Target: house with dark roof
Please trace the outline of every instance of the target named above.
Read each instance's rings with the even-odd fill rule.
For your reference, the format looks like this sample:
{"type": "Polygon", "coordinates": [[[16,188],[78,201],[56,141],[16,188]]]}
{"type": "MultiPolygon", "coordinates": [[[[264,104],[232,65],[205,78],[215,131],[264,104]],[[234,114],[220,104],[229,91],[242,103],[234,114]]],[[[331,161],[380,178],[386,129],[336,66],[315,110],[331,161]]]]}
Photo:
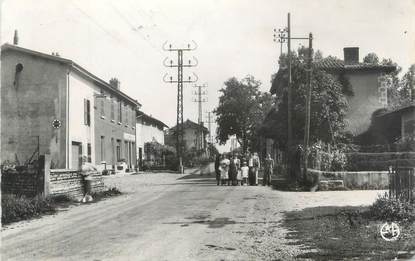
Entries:
{"type": "MultiPolygon", "coordinates": [[[[318,70],[323,70],[331,74],[347,79],[351,86],[353,93],[347,96],[349,107],[346,117],[346,121],[347,131],[356,136],[361,134],[369,128],[371,121],[372,114],[378,110],[386,107],[387,103],[387,79],[386,75],[396,70],[396,66],[391,65],[371,64],[359,62],[359,47],[348,47],[344,49],[344,61],[333,57],[326,58],[314,63],[314,68],[318,70]]],[[[270,91],[273,95],[282,83],[278,81],[284,73],[284,69],[281,69],[277,72],[277,76],[274,80],[270,91]]]]}
{"type": "MultiPolygon", "coordinates": [[[[207,136],[209,133],[208,129],[204,126],[187,119],[183,124],[183,138],[185,150],[195,149],[199,151],[204,150],[202,151],[207,151],[207,136]]],[[[177,128],[177,125],[165,131],[165,143],[171,146],[176,147],[176,139],[175,132],[177,128]]]]}
{"type": "Polygon", "coordinates": [[[114,168],[117,162],[124,161],[129,169],[135,168],[136,160],[136,111],[141,107],[140,103],[120,90],[120,84],[118,80],[113,78],[110,83],[101,79],[70,59],[63,58],[55,54],[51,55],[20,47],[16,45],[4,44],[1,48],[1,150],[2,164],[6,161],[21,164],[31,159],[33,155],[37,153],[41,155],[49,154],[51,158],[51,168],[79,169],[83,158],[100,168],[114,168]]]}

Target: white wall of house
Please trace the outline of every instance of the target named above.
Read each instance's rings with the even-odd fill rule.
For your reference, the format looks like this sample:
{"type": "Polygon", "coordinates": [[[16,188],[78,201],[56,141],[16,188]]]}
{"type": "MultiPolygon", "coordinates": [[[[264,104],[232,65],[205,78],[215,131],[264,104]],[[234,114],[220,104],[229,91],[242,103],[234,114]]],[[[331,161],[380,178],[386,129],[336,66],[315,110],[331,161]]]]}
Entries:
{"type": "Polygon", "coordinates": [[[82,143],[82,155],[87,157],[88,143],[91,143],[91,158],[92,162],[95,162],[94,125],[95,125],[94,118],[94,93],[98,93],[98,88],[93,83],[82,78],[78,73],[71,71],[68,77],[69,87],[68,85],[69,99],[69,104],[68,108],[69,112],[69,140],[68,144],[69,148],[69,168],[72,169],[77,167],[72,165],[72,142],[77,142],[82,143]],[[84,116],[84,99],[88,99],[90,102],[90,126],[85,125],[84,116]]]}
{"type": "Polygon", "coordinates": [[[143,159],[147,158],[145,157],[144,144],[148,142],[156,141],[159,143],[164,145],[164,131],[156,127],[155,125],[143,124],[139,119],[136,125],[136,129],[137,151],[137,157],[139,157],[139,150],[141,147],[142,151],[143,159]]]}

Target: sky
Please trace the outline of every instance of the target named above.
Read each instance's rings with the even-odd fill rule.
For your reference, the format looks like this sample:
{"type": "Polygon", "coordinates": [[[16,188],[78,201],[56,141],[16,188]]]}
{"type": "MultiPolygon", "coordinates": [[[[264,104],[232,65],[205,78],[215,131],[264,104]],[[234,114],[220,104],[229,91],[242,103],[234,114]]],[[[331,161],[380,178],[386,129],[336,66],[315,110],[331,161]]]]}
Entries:
{"type": "MultiPolygon", "coordinates": [[[[284,28],[287,22],[287,13],[291,12],[291,29],[293,37],[305,37],[312,31],[314,38],[313,47],[322,51],[324,56],[331,55],[343,58],[343,48],[353,46],[360,47],[360,60],[369,52],[376,52],[380,58],[391,58],[406,70],[415,60],[415,0],[341,0],[292,0],[288,1],[274,0],[139,0],[3,0],[1,8],[1,43],[12,43],[14,30],[19,30],[19,46],[47,53],[58,52],[62,57],[71,59],[105,81],[116,76],[121,82],[121,90],[141,103],[143,111],[163,121],[169,126],[174,126],[176,122],[177,85],[163,82],[163,75],[167,72],[177,76],[177,71],[163,66],[163,60],[167,57],[177,60],[177,53],[163,51],[162,46],[166,41],[174,46],[184,47],[193,40],[199,45],[196,50],[184,53],[185,61],[195,56],[199,62],[198,66],[184,69],[185,78],[193,73],[198,75],[198,84],[207,84],[207,101],[203,105],[203,113],[213,110],[218,103],[219,91],[230,77],[242,78],[249,74],[262,82],[261,91],[269,91],[271,75],[277,71],[277,62],[281,46],[273,41],[273,29],[284,28]]],[[[184,86],[184,119],[197,120],[197,104],[193,102],[195,89],[191,83],[184,86]]],[[[291,48],[296,49],[302,44],[307,45],[305,41],[294,41],[291,48]]]]}

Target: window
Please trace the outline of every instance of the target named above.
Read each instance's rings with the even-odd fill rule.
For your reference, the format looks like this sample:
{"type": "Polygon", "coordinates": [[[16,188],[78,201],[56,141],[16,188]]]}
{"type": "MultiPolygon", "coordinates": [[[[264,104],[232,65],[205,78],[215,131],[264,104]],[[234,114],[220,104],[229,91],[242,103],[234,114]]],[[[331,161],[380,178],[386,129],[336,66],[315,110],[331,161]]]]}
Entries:
{"type": "Polygon", "coordinates": [[[91,150],[91,145],[89,142],[87,145],[87,161],[91,163],[92,161],[91,157],[91,153],[92,149],[91,150]]]}
{"type": "Polygon", "coordinates": [[[136,123],[136,113],[134,109],[132,112],[132,118],[131,116],[132,120],[131,118],[132,122],[132,127],[135,127],[136,123]]]}
{"type": "Polygon", "coordinates": [[[125,103],[125,124],[127,125],[129,124],[128,120],[129,122],[129,109],[127,105],[125,103]]]}
{"type": "Polygon", "coordinates": [[[111,138],[111,152],[112,150],[111,156],[112,164],[113,164],[117,163],[115,161],[115,147],[114,138],[111,138]]]}
{"type": "Polygon", "coordinates": [[[117,162],[120,161],[121,157],[121,140],[117,140],[116,151],[116,156],[117,162]]]}
{"type": "Polygon", "coordinates": [[[90,118],[91,120],[90,113],[90,101],[88,99],[84,99],[84,124],[88,126],[90,126],[90,118]]]}
{"type": "Polygon", "coordinates": [[[118,103],[119,101],[118,112],[118,122],[122,122],[122,103],[119,99],[118,103]]]}
{"type": "Polygon", "coordinates": [[[105,161],[105,137],[103,136],[101,136],[100,143],[100,155],[101,161],[105,161]]]}
{"type": "Polygon", "coordinates": [[[100,104],[101,106],[101,116],[105,116],[104,100],[104,99],[105,98],[101,98],[100,104]]]}
{"type": "Polygon", "coordinates": [[[114,120],[114,116],[115,106],[115,101],[112,97],[111,100],[111,120],[114,120]]]}

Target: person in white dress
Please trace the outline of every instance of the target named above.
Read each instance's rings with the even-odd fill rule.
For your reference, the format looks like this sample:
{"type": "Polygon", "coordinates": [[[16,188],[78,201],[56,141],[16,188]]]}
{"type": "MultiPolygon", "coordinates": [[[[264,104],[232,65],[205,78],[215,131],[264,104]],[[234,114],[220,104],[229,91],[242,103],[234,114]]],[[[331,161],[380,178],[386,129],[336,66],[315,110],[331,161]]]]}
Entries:
{"type": "Polygon", "coordinates": [[[220,169],[221,181],[221,185],[225,185],[229,178],[228,173],[230,163],[229,159],[226,158],[226,156],[223,156],[223,158],[220,163],[220,169]]]}
{"type": "Polygon", "coordinates": [[[242,164],[241,170],[241,174],[242,178],[241,185],[248,184],[248,179],[249,167],[248,167],[246,162],[244,161],[242,164]]]}

